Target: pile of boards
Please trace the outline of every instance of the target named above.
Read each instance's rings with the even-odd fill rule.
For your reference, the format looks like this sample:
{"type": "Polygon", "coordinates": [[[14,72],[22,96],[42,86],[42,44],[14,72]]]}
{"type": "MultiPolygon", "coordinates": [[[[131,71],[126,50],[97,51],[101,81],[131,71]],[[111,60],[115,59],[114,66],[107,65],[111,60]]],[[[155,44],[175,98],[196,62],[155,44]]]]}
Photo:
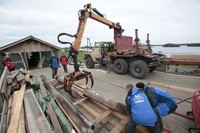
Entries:
{"type": "MultiPolygon", "coordinates": [[[[16,133],[37,132],[46,133],[46,132],[50,133],[55,131],[57,133],[57,132],[62,133],[63,131],[59,123],[55,112],[52,106],[50,101],[46,102],[46,107],[49,111],[44,111],[39,103],[35,92],[42,92],[43,97],[47,96],[46,90],[45,89],[42,83],[38,81],[36,76],[32,75],[29,71],[23,70],[17,70],[10,72],[5,68],[3,73],[1,77],[1,83],[2,81],[1,88],[1,110],[2,114],[1,119],[0,132],[5,133],[16,133]],[[48,115],[46,115],[45,112],[48,112],[48,115]],[[48,120],[47,116],[51,117],[48,120]]],[[[72,133],[72,127],[71,129],[70,133],[71,131],[72,133]]],[[[66,123],[69,124],[71,123],[66,123]]]]}
{"type": "MultiPolygon", "coordinates": [[[[63,133],[61,132],[70,133],[76,132],[80,133],[85,132],[91,133],[96,132],[101,133],[112,132],[110,133],[125,132],[125,127],[130,117],[126,110],[124,105],[106,97],[102,96],[86,86],[80,83],[76,83],[72,86],[73,94],[75,96],[70,96],[64,89],[64,85],[61,81],[55,79],[51,81],[44,76],[46,75],[42,75],[39,77],[35,76],[28,71],[24,70],[17,70],[13,72],[9,72],[6,68],[2,75],[0,80],[1,84],[1,111],[2,113],[0,127],[0,132],[5,133],[22,133],[31,132],[52,133],[50,132],[63,133]],[[38,95],[42,95],[42,99],[45,101],[42,105],[38,99],[38,95]],[[60,115],[57,110],[59,109],[63,115],[60,115]],[[54,104],[51,104],[53,100],[54,104]],[[62,119],[67,119],[68,121],[64,120],[62,119]],[[68,125],[68,129],[64,129],[67,127],[68,125]]],[[[61,79],[63,77],[57,77],[61,79]]]]}

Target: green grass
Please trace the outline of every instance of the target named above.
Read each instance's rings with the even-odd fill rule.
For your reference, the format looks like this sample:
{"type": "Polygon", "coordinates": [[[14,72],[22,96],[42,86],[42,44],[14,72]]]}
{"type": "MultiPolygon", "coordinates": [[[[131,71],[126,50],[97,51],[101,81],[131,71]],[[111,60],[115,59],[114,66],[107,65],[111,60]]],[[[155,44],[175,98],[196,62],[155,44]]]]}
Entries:
{"type": "MultiPolygon", "coordinates": [[[[87,52],[83,51],[79,51],[78,57],[78,61],[79,59],[83,64],[85,62],[84,58],[83,60],[84,54],[87,52]]],[[[62,52],[64,51],[58,51],[59,58],[62,54],[63,52],[66,56],[67,58],[69,54],[68,55],[68,51],[62,52]]]]}

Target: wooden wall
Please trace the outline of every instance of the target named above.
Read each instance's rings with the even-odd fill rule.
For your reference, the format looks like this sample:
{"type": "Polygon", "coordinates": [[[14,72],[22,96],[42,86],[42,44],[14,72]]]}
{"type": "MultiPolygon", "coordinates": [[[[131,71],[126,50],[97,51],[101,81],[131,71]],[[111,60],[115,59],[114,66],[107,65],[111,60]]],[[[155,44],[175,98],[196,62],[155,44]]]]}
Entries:
{"type": "Polygon", "coordinates": [[[28,40],[24,42],[23,42],[8,48],[9,49],[6,49],[0,52],[9,52],[13,53],[20,52],[32,52],[47,51],[52,51],[56,50],[56,49],[47,45],[42,43],[35,40],[28,40]]]}

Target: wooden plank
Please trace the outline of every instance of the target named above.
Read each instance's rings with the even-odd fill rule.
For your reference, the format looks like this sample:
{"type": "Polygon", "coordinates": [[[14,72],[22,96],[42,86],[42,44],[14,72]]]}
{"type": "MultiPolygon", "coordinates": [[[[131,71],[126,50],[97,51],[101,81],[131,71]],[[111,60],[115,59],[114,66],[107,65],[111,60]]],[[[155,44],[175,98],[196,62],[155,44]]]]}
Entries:
{"type": "Polygon", "coordinates": [[[104,119],[106,117],[113,111],[110,110],[105,111],[103,114],[100,115],[92,121],[93,125],[97,124],[98,123],[104,119]]]}
{"type": "Polygon", "coordinates": [[[76,105],[88,99],[88,97],[85,97],[81,99],[76,101],[76,102],[73,103],[73,105],[76,105]]]}
{"type": "Polygon", "coordinates": [[[64,87],[64,85],[62,84],[58,86],[56,86],[56,90],[57,88],[58,90],[64,87]]]}
{"type": "Polygon", "coordinates": [[[117,133],[121,131],[125,126],[128,122],[130,117],[128,115],[126,118],[122,120],[114,127],[110,133],[117,133]]]}
{"type": "Polygon", "coordinates": [[[97,112],[94,108],[90,107],[87,103],[82,102],[78,104],[81,106],[95,117],[97,117],[101,114],[97,112]]]}
{"type": "MultiPolygon", "coordinates": [[[[45,102],[47,106],[48,111],[50,116],[51,121],[55,129],[55,132],[58,133],[63,133],[62,129],[59,123],[53,108],[50,102],[46,100],[45,102]]],[[[46,90],[42,82],[40,82],[40,89],[43,96],[44,97],[48,96],[47,95],[46,90]]]]}
{"type": "Polygon", "coordinates": [[[10,95],[8,100],[8,104],[7,115],[7,125],[9,125],[11,117],[12,105],[13,99],[13,95],[10,95]]]}
{"type": "Polygon", "coordinates": [[[14,107],[12,115],[10,122],[10,125],[8,127],[7,133],[12,133],[17,132],[18,128],[19,120],[21,112],[21,107],[22,109],[24,95],[26,86],[26,83],[23,81],[21,85],[21,87],[19,91],[15,92],[17,96],[16,98],[14,97],[13,101],[16,101],[16,105],[14,107]]]}
{"type": "Polygon", "coordinates": [[[26,120],[26,128],[28,133],[40,133],[40,131],[37,124],[32,111],[31,109],[31,105],[28,101],[28,97],[24,97],[24,104],[25,108],[26,120]]]}
{"type": "Polygon", "coordinates": [[[20,119],[19,122],[19,126],[17,132],[18,133],[26,133],[25,124],[25,117],[24,110],[24,106],[22,106],[20,119]]]}
{"type": "Polygon", "coordinates": [[[37,101],[37,99],[36,99],[32,89],[29,89],[28,91],[27,89],[25,95],[24,100],[27,122],[28,131],[30,131],[32,133],[36,132],[47,133],[53,133],[53,131],[52,131],[48,122],[43,112],[40,107],[39,103],[37,101]]]}

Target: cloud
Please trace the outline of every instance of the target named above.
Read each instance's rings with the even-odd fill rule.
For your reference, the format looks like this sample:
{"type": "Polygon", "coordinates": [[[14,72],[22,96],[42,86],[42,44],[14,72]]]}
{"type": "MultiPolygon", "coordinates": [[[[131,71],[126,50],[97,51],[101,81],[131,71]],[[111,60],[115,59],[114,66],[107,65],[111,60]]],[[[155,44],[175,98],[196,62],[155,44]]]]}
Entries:
{"type": "MultiPolygon", "coordinates": [[[[146,41],[146,34],[150,33],[151,44],[161,44],[171,42],[173,43],[200,42],[200,12],[199,8],[200,4],[200,0],[187,1],[189,0],[167,0],[163,1],[157,0],[125,0],[121,1],[111,0],[104,0],[100,1],[94,0],[75,0],[71,1],[67,0],[61,0],[57,1],[53,0],[21,0],[23,1],[15,0],[0,1],[0,47],[28,36],[32,35],[46,41],[62,47],[64,46],[57,42],[57,35],[62,32],[66,32],[71,34],[75,34],[77,30],[79,21],[78,20],[78,13],[79,9],[82,9],[85,4],[90,3],[102,13],[105,14],[106,18],[114,22],[119,22],[125,30],[124,35],[135,37],[134,32],[135,29],[139,29],[139,37],[142,43],[146,41]]],[[[83,37],[82,43],[83,47],[87,42],[86,38],[90,38],[91,42],[100,41],[113,41],[113,31],[106,26],[90,19],[88,19],[83,37]]],[[[73,41],[73,38],[66,38],[70,41],[73,41]]]]}

